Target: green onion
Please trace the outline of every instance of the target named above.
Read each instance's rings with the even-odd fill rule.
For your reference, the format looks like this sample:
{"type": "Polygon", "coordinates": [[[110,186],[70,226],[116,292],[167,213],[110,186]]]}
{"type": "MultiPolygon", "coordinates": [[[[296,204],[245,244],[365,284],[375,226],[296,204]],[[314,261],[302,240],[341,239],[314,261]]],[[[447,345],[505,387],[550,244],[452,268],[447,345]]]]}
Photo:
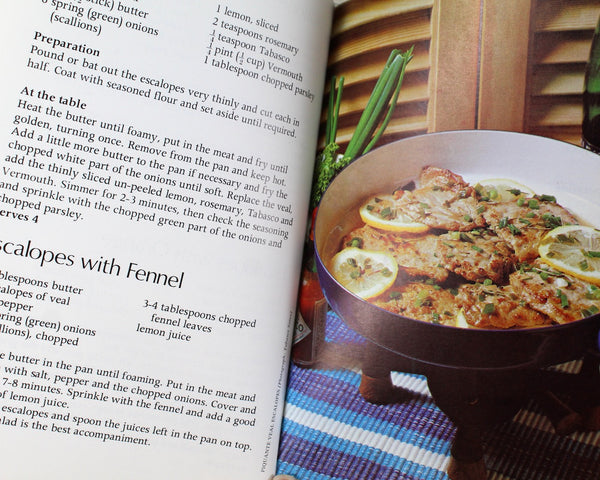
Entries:
{"type": "Polygon", "coordinates": [[[347,246],[351,247],[362,248],[363,242],[361,238],[355,237],[354,236],[347,244],[347,246]]]}
{"type": "Polygon", "coordinates": [[[417,295],[417,296],[415,300],[415,306],[419,307],[424,306],[431,303],[431,302],[428,297],[429,297],[429,292],[426,290],[421,290],[417,295]]]}
{"type": "Polygon", "coordinates": [[[362,114],[355,131],[349,143],[344,156],[345,163],[350,161],[359,155],[367,153],[378,141],[389,122],[394,111],[408,62],[412,59],[414,47],[411,47],[405,54],[395,48],[391,53],[362,114]],[[388,109],[384,116],[384,108],[388,109]]]}
{"type": "Polygon", "coordinates": [[[408,62],[412,59],[414,47],[403,53],[395,48],[390,54],[382,72],[378,79],[345,152],[342,156],[338,155],[339,146],[336,142],[340,106],[345,77],[341,77],[336,89],[336,76],[332,77],[328,101],[328,107],[325,130],[325,147],[319,156],[315,171],[315,176],[311,201],[312,209],[317,206],[322,195],[338,172],[351,162],[357,156],[367,153],[379,140],[390,121],[395,109],[408,62]]]}
{"type": "Polygon", "coordinates": [[[600,308],[596,307],[598,306],[593,305],[586,309],[583,309],[581,312],[584,318],[585,317],[586,317],[594,315],[600,312],[600,308]]]}
{"type": "Polygon", "coordinates": [[[552,229],[561,226],[563,222],[562,223],[562,218],[558,216],[555,216],[549,213],[547,213],[542,215],[542,219],[544,222],[546,228],[552,229]]]}
{"type": "Polygon", "coordinates": [[[561,307],[564,308],[568,308],[569,306],[568,298],[567,297],[562,290],[558,289],[557,288],[556,294],[557,298],[559,298],[561,302],[561,307]]]}
{"type": "Polygon", "coordinates": [[[600,288],[594,285],[590,284],[589,286],[588,284],[588,292],[586,292],[586,297],[587,299],[596,300],[600,300],[600,288]]]}
{"type": "Polygon", "coordinates": [[[508,227],[510,231],[513,235],[519,235],[522,233],[520,229],[515,226],[511,224],[509,224],[508,227]]]}
{"type": "Polygon", "coordinates": [[[560,234],[556,236],[556,239],[559,243],[564,244],[573,245],[579,243],[575,237],[567,234],[560,234]]]}
{"type": "Polygon", "coordinates": [[[492,303],[486,303],[483,308],[482,313],[486,315],[490,315],[494,313],[495,311],[495,305],[492,303]]]}
{"type": "Polygon", "coordinates": [[[380,211],[380,216],[385,219],[388,218],[392,217],[392,210],[390,207],[386,207],[380,211]]]}

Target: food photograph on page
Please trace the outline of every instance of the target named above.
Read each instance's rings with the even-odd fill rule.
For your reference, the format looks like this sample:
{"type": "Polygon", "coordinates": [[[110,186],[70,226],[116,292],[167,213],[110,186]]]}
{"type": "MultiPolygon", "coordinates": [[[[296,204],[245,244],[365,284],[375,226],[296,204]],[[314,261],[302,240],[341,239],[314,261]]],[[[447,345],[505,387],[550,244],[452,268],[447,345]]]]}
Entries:
{"type": "Polygon", "coordinates": [[[302,479],[596,480],[600,461],[600,195],[597,189],[600,159],[594,151],[594,93],[600,90],[595,36],[600,10],[594,2],[511,1],[507,2],[377,1],[339,1],[335,11],[321,137],[313,193],[278,467],[278,473],[302,479]]]}

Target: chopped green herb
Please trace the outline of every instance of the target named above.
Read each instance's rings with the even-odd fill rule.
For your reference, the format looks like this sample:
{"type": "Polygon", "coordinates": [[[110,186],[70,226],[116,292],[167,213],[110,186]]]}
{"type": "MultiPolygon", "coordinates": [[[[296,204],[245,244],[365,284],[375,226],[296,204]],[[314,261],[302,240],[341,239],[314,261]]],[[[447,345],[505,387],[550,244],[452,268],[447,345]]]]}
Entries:
{"type": "Polygon", "coordinates": [[[358,248],[362,248],[363,244],[362,238],[354,237],[347,243],[347,246],[352,247],[358,248]]]}
{"type": "Polygon", "coordinates": [[[511,224],[509,224],[508,227],[510,231],[513,235],[519,235],[522,233],[520,229],[517,227],[511,224]]]}
{"type": "Polygon", "coordinates": [[[392,216],[392,210],[390,207],[386,207],[380,211],[380,216],[385,219],[386,218],[391,218],[392,216]]]}
{"type": "Polygon", "coordinates": [[[561,289],[557,289],[556,294],[557,298],[559,298],[561,302],[561,307],[563,308],[567,308],[569,307],[569,303],[568,299],[566,295],[561,289]]]}
{"type": "Polygon", "coordinates": [[[429,292],[426,290],[421,290],[417,295],[416,299],[415,300],[415,306],[419,307],[431,305],[431,301],[429,297],[429,292]]]}
{"type": "Polygon", "coordinates": [[[600,300],[600,288],[594,285],[589,284],[591,285],[588,285],[588,291],[586,294],[586,298],[592,300],[600,300]]]}
{"type": "Polygon", "coordinates": [[[483,308],[482,313],[486,315],[490,315],[494,313],[495,311],[495,305],[492,303],[486,303],[483,308]]]}
{"type": "Polygon", "coordinates": [[[549,213],[547,213],[542,215],[542,219],[546,228],[552,229],[557,227],[562,226],[562,218],[558,216],[553,215],[549,213]]]}
{"type": "Polygon", "coordinates": [[[538,197],[540,201],[555,203],[556,203],[556,197],[552,195],[548,195],[544,194],[543,195],[539,195],[538,197]]]}
{"type": "Polygon", "coordinates": [[[566,234],[560,234],[556,236],[556,240],[560,243],[563,244],[567,244],[571,245],[576,244],[578,243],[577,239],[574,236],[566,234]]]}

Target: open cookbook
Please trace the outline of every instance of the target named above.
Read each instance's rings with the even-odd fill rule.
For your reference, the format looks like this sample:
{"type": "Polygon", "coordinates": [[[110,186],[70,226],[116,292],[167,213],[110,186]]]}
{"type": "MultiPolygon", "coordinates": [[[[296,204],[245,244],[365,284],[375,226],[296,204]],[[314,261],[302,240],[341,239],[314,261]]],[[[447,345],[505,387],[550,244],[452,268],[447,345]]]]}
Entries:
{"type": "MultiPolygon", "coordinates": [[[[526,395],[548,406],[555,430],[567,435],[590,432],[580,447],[588,459],[600,456],[598,333],[600,322],[600,161],[580,145],[582,82],[599,8],[580,4],[551,9],[543,0],[501,2],[414,0],[329,2],[325,0],[162,2],[155,0],[24,0],[0,6],[1,69],[0,284],[0,424],[2,479],[224,479],[267,480],[277,473],[320,479],[411,478],[484,479],[487,475],[483,441],[491,416],[503,422],[518,412],[526,395]],[[445,451],[408,459],[421,473],[377,466],[371,455],[354,453],[362,438],[358,435],[325,456],[340,460],[324,467],[310,453],[337,420],[332,413],[319,431],[319,410],[287,400],[297,377],[317,369],[354,372],[361,378],[355,392],[370,406],[403,404],[410,394],[393,371],[428,382],[427,391],[454,429],[445,451]],[[547,368],[578,361],[576,372],[556,379],[547,368]],[[307,425],[301,418],[304,407],[316,424],[307,425]],[[563,379],[576,402],[563,396],[563,379]],[[334,340],[341,330],[350,332],[338,345],[334,340]],[[304,429],[300,436],[288,430],[293,423],[304,429]]],[[[385,436],[368,450],[387,453],[395,442],[385,436]]]]}

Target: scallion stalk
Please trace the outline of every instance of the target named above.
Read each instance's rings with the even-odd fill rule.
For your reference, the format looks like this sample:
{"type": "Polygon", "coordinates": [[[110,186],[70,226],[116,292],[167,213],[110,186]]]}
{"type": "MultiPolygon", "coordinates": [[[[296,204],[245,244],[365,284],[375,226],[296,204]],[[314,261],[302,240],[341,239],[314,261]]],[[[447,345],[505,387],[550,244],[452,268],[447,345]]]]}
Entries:
{"type": "Polygon", "coordinates": [[[358,156],[366,153],[373,148],[384,132],[392,117],[408,63],[412,59],[414,47],[403,53],[396,48],[390,53],[382,72],[375,85],[355,130],[343,155],[337,153],[339,147],[336,142],[339,113],[344,82],[344,77],[340,77],[337,87],[335,75],[331,80],[325,129],[325,146],[318,158],[315,173],[315,181],[313,187],[312,206],[316,207],[322,195],[337,173],[358,156]]]}
{"type": "Polygon", "coordinates": [[[394,111],[408,61],[412,58],[413,47],[404,54],[396,49],[392,51],[367,103],[344,155],[344,163],[348,163],[356,157],[365,153],[371,149],[383,133],[394,111]],[[384,121],[381,121],[385,113],[384,121]]]}

